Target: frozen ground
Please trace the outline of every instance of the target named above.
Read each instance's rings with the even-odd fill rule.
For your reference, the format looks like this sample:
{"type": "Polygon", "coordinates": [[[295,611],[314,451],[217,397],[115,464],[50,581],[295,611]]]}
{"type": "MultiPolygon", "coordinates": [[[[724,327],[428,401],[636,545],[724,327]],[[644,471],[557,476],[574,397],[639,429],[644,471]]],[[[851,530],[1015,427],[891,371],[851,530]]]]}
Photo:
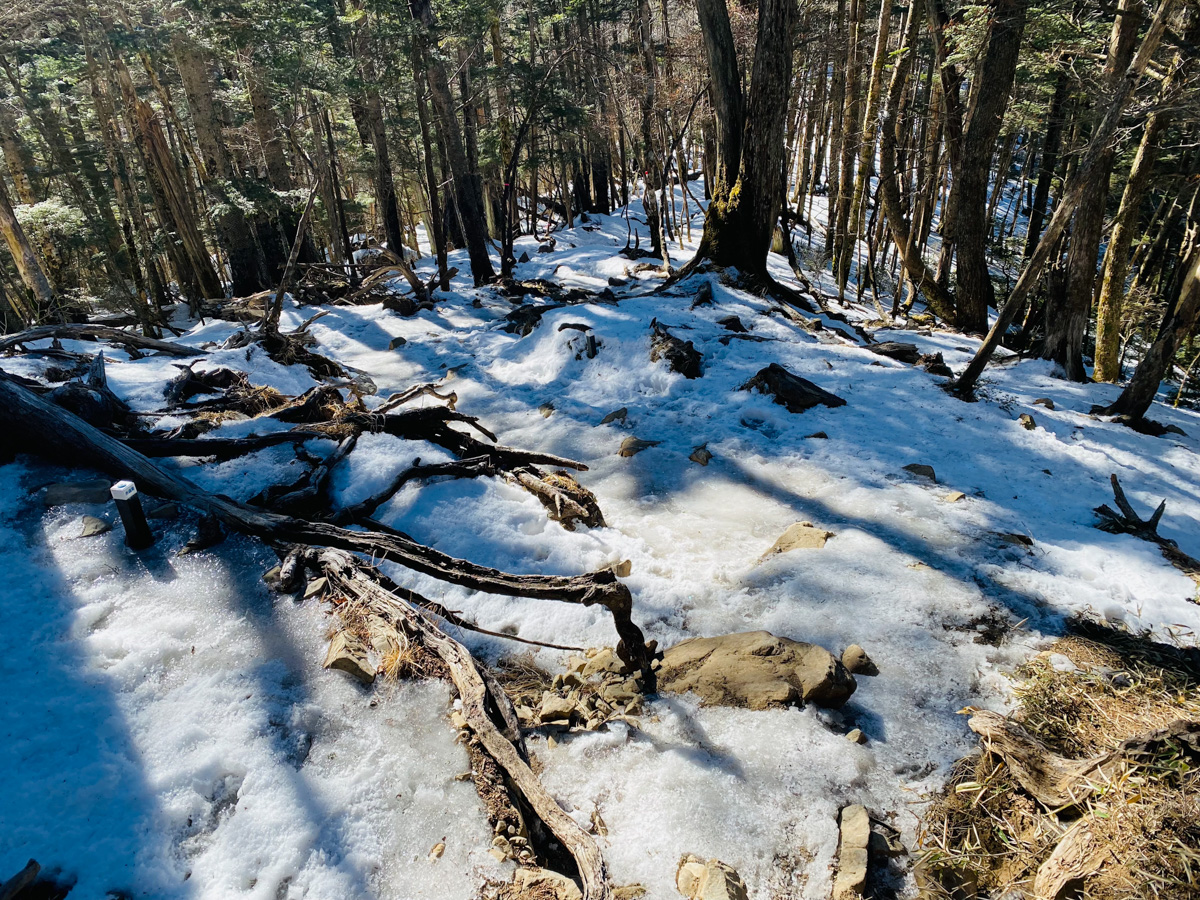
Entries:
{"type": "MultiPolygon", "coordinates": [[[[1112,500],[1107,478],[1115,471],[1139,508],[1168,499],[1161,532],[1200,556],[1200,415],[1157,406],[1151,415],[1188,433],[1152,439],[1086,414],[1118,389],[1064,382],[1042,361],[989,368],[980,402],[966,405],[938,389],[942,379],[837,340],[820,341],[778,316],[769,301],[728,288],[711,273],[655,296],[653,278],[615,288],[620,302],[551,310],[526,338],[500,330],[511,303],[461,276],[435,309],[406,320],[379,307],[335,307],[312,327],[321,352],[371,374],[380,396],[446,376],[463,411],[479,416],[505,443],[578,458],[591,467],[578,478],[598,496],[608,528],[564,532],[529,494],[492,478],[408,486],[377,517],[446,553],[512,571],[575,573],[629,558],[636,619],[658,642],[758,628],[832,649],[861,643],[879,665],[842,712],[703,709],[686,696],[654,700],[638,726],[531,743],[550,791],[583,822],[599,811],[610,833],[600,840],[616,883],[642,882],[653,899],[673,897],[675,864],[683,853],[720,857],[741,872],[753,898],[829,896],[839,806],[859,801],[912,839],[924,798],[973,742],[959,709],[1007,704],[1006,672],[1045,645],[1070,613],[1088,610],[1189,643],[1200,620],[1195,587],[1145,542],[1095,530],[1091,508],[1112,500]],[[845,398],[847,406],[796,415],[738,386],[773,361],[845,398]],[[647,359],[653,317],[704,353],[704,376],[692,382],[647,359]],[[795,550],[758,566],[759,555],[794,521],[810,521],[836,534],[822,550],[795,550]],[[602,345],[595,360],[583,356],[579,330],[558,331],[563,322],[590,324],[602,345]],[[733,313],[762,341],[729,340],[717,319],[733,313]],[[699,278],[713,279],[715,305],[690,309],[699,278]],[[630,459],[616,455],[627,436],[662,442],[630,459]],[[937,485],[904,471],[911,462],[934,466],[937,485]],[[707,468],[687,458],[702,443],[714,454],[707,468]],[[629,409],[625,423],[598,424],[619,406],[629,409]],[[859,747],[843,735],[857,725],[870,739],[859,747]]],[[[490,832],[447,718],[449,691],[442,683],[408,683],[367,690],[320,668],[329,621],[321,607],[271,595],[259,580],[274,554],[241,538],[195,556],[174,557],[195,524],[188,516],[170,524],[152,552],[130,554],[119,532],[77,539],[80,514],[115,516],[111,508],[76,505],[45,510],[35,490],[68,474],[29,459],[0,468],[2,600],[0,788],[0,877],[34,857],[79,882],[72,897],[252,898],[463,898],[509,870],[487,855],[490,832]],[[430,862],[429,849],[445,837],[445,856],[430,862]]],[[[494,630],[579,646],[611,645],[611,619],[599,610],[474,594],[392,568],[392,575],[494,630]]],[[[533,241],[519,273],[598,291],[634,264],[620,257],[627,221],[603,216],[596,229],[559,233],[556,251],[538,255],[533,241]]],[[[337,503],[360,500],[413,461],[443,458],[437,448],[368,435],[334,477],[337,503]]],[[[293,450],[279,448],[221,465],[190,466],[185,473],[207,487],[243,499],[298,472],[293,450]]],[[[171,361],[108,351],[110,384],[138,410],[158,410],[171,361]]],[[[241,368],[255,381],[295,394],[314,384],[307,374],[242,350],[213,352],[202,365],[241,368]]],[[[876,337],[914,342],[961,370],[977,342],[950,333],[891,330],[876,337]]],[[[185,342],[219,341],[236,329],[230,322],[192,323],[185,342]]],[[[507,641],[458,635],[485,659],[523,651],[507,641]]],[[[43,363],[12,359],[3,368],[34,376],[43,363]]],[[[283,324],[294,327],[316,310],[287,308],[283,324]]],[[[566,655],[542,651],[540,662],[557,669],[566,655]]],[[[239,422],[216,433],[245,434],[255,425],[239,422]]]]}

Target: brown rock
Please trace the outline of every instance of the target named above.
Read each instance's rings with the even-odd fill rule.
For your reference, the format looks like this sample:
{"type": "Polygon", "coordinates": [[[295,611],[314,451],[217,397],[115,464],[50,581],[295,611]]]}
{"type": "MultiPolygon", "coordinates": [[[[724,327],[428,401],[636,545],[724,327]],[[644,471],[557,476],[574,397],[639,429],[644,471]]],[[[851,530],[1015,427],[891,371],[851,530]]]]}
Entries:
{"type": "Polygon", "coordinates": [[[814,703],[819,706],[835,708],[843,705],[856,689],[855,679],[838,659],[822,647],[778,637],[763,630],[704,638],[688,639],[666,650],[659,676],[659,689],[676,693],[695,692],[706,704],[739,706],[761,709],[777,706],[814,703]]]}
{"type": "Polygon", "coordinates": [[[513,891],[508,895],[513,900],[582,900],[582,892],[576,884],[564,875],[549,870],[537,868],[520,868],[515,872],[512,887],[513,891]]]}
{"type": "Polygon", "coordinates": [[[738,873],[730,866],[716,859],[704,861],[693,855],[688,855],[681,860],[677,873],[677,889],[690,900],[747,900],[747,888],[738,873]]]}
{"type": "Polygon", "coordinates": [[[842,663],[848,671],[855,675],[875,676],[880,673],[877,667],[862,647],[856,644],[851,644],[844,652],[841,658],[842,663]]]}
{"type": "Polygon", "coordinates": [[[855,805],[846,807],[841,812],[838,870],[832,893],[833,900],[853,900],[862,896],[866,884],[868,861],[868,847],[871,833],[869,815],[863,806],[855,805]]]}
{"type": "Polygon", "coordinates": [[[790,525],[777,541],[760,558],[759,563],[773,556],[796,549],[818,549],[823,547],[828,539],[835,534],[814,526],[809,522],[800,522],[790,525]]]}
{"type": "Polygon", "coordinates": [[[368,662],[366,648],[362,641],[348,632],[340,631],[332,638],[326,658],[323,664],[324,668],[338,669],[349,674],[365,685],[371,684],[375,679],[375,672],[368,662]]]}

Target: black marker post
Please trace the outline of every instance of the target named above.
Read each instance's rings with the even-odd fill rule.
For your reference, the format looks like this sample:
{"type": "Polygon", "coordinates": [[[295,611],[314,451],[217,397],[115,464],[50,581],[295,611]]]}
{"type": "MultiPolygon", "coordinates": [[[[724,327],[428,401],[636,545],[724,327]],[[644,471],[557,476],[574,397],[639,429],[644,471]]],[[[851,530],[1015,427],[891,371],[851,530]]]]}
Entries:
{"type": "Polygon", "coordinates": [[[154,540],[142,507],[136,486],[132,481],[124,480],[111,485],[110,492],[116,504],[125,529],[125,544],[133,550],[140,550],[150,546],[154,540]]]}

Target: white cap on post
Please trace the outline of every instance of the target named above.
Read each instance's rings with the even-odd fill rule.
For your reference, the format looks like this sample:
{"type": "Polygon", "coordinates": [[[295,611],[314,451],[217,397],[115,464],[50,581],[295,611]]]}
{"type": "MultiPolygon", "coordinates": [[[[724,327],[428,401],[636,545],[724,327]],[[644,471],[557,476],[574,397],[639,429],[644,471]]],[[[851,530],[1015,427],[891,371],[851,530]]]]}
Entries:
{"type": "Polygon", "coordinates": [[[111,496],[116,500],[128,500],[137,495],[137,488],[133,481],[127,480],[123,480],[112,485],[110,489],[111,496]]]}

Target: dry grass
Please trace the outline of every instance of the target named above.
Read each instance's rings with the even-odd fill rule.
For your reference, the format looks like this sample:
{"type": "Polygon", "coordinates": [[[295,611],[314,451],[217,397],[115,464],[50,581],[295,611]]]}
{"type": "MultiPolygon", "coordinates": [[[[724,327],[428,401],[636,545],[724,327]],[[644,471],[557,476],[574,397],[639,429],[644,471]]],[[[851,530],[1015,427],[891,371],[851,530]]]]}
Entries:
{"type": "MultiPolygon", "coordinates": [[[[1100,872],[1071,884],[1072,896],[1100,900],[1200,898],[1200,761],[1181,746],[1170,745],[1151,757],[1128,763],[1078,807],[1051,813],[1021,788],[1002,759],[983,750],[961,761],[926,816],[920,841],[924,852],[919,868],[925,897],[1033,898],[1033,879],[1068,827],[1082,816],[1091,818],[1091,831],[1108,850],[1100,872]]],[[[1093,757],[1115,748],[1122,740],[1137,737],[1181,719],[1200,720],[1200,667],[1197,655],[1089,621],[1076,623],[1073,633],[1014,673],[1020,705],[1013,717],[1059,755],[1073,759],[1093,757]],[[1053,664],[1050,653],[1067,657],[1076,668],[1064,672],[1053,664]]]]}

